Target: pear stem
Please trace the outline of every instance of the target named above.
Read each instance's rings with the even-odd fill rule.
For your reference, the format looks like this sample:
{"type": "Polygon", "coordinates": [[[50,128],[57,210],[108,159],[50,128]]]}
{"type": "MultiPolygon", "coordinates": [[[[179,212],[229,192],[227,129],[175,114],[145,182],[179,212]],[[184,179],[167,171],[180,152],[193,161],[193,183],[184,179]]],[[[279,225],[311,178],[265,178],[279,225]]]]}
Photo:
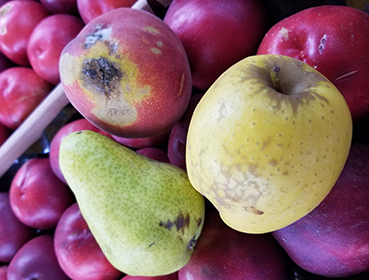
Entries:
{"type": "Polygon", "coordinates": [[[283,93],[283,89],[282,85],[280,81],[280,67],[276,65],[272,68],[270,76],[273,84],[273,88],[277,91],[281,93],[283,93]]]}

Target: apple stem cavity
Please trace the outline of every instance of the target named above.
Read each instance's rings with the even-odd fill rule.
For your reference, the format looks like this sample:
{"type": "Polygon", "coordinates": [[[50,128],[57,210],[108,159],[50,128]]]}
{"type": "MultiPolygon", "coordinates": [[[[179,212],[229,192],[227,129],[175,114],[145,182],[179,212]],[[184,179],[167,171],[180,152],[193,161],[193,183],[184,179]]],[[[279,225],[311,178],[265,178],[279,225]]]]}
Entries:
{"type": "Polygon", "coordinates": [[[280,93],[283,93],[283,89],[282,85],[280,81],[280,67],[276,65],[272,67],[271,74],[271,79],[273,84],[273,88],[280,93]]]}

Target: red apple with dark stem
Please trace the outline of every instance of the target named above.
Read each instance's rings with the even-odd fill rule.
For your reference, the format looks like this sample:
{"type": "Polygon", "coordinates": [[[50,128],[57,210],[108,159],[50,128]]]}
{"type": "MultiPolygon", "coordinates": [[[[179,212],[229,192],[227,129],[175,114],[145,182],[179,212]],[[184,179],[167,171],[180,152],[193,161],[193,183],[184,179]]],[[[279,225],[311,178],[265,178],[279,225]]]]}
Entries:
{"type": "Polygon", "coordinates": [[[93,125],[88,121],[83,118],[71,122],[67,124],[60,128],[60,130],[56,133],[51,142],[50,147],[49,158],[52,170],[57,177],[66,184],[67,183],[60,169],[59,162],[59,150],[61,142],[65,136],[73,132],[84,130],[89,130],[97,132],[111,138],[113,137],[111,135],[99,129],[93,125]]]}
{"type": "Polygon", "coordinates": [[[271,234],[247,234],[236,231],[225,224],[221,219],[217,210],[213,209],[207,213],[203,230],[188,264],[178,271],[178,276],[179,280],[211,280],[215,279],[230,280],[265,280],[269,279],[278,280],[286,280],[288,275],[286,257],[282,249],[271,234]]]}
{"type": "Polygon", "coordinates": [[[0,27],[2,31],[0,34],[0,49],[6,57],[15,63],[22,66],[29,66],[29,61],[27,55],[27,47],[29,38],[36,25],[43,19],[49,15],[49,13],[43,5],[36,1],[19,1],[15,0],[13,1],[9,1],[0,7],[0,27]]]}
{"type": "Polygon", "coordinates": [[[53,235],[44,234],[36,237],[27,242],[15,255],[9,264],[7,273],[8,275],[8,280],[32,279],[45,280],[70,280],[70,278],[63,272],[58,263],[56,257],[53,244],[53,235]]]}
{"type": "Polygon", "coordinates": [[[66,94],[72,105],[90,122],[101,129],[113,135],[129,138],[141,138],[155,136],[169,131],[182,116],[187,108],[191,96],[192,84],[189,64],[185,51],[181,42],[174,32],[159,18],[145,11],[128,8],[117,8],[94,19],[85,26],[76,38],[71,41],[63,50],[60,60],[60,69],[61,81],[66,94]]]}
{"type": "Polygon", "coordinates": [[[14,214],[11,208],[9,198],[9,192],[0,192],[0,252],[0,262],[9,263],[19,249],[28,241],[35,236],[36,230],[27,226],[18,219],[14,214]]]}
{"type": "Polygon", "coordinates": [[[42,78],[51,84],[55,85],[60,82],[59,67],[59,61],[60,55],[63,49],[71,40],[77,36],[80,31],[84,26],[84,24],[80,19],[75,16],[66,14],[55,14],[47,17],[40,22],[34,29],[29,39],[27,50],[27,54],[31,65],[34,71],[42,78]]]}
{"type": "Polygon", "coordinates": [[[187,53],[191,66],[193,85],[202,90],[206,90],[216,79],[223,72],[232,65],[247,56],[255,54],[259,44],[263,37],[269,27],[269,20],[268,15],[262,1],[254,0],[174,0],[169,7],[164,18],[164,22],[168,24],[178,36],[181,40],[187,53]]]}
{"type": "Polygon", "coordinates": [[[19,126],[50,92],[52,88],[52,86],[36,74],[33,69],[26,67],[11,67],[0,73],[0,122],[9,128],[13,130],[19,127],[19,126]]]}
{"type": "Polygon", "coordinates": [[[93,280],[114,280],[119,278],[123,273],[113,267],[106,258],[91,232],[79,209],[78,203],[74,203],[63,214],[55,230],[54,241],[55,250],[58,261],[64,272],[70,277],[75,280],[82,280],[86,279],[93,280]]]}
{"type": "Polygon", "coordinates": [[[354,124],[369,113],[369,88],[367,84],[369,73],[369,14],[361,10],[350,7],[342,6],[325,5],[306,9],[278,22],[267,32],[260,45],[257,54],[275,54],[286,55],[303,61],[318,70],[330,80],[339,90],[346,99],[352,115],[354,124]]]}
{"type": "Polygon", "coordinates": [[[98,16],[115,9],[117,8],[126,7],[130,7],[137,1],[135,0],[96,0],[92,1],[88,0],[76,0],[79,13],[81,17],[85,24],[86,24],[98,16]]]}
{"type": "Polygon", "coordinates": [[[327,277],[345,277],[369,270],[369,246],[368,242],[369,226],[369,161],[369,146],[354,142],[352,146],[345,166],[337,182],[331,191],[321,204],[305,217],[290,225],[273,233],[274,236],[297,265],[309,272],[327,277]]]}
{"type": "Polygon", "coordinates": [[[75,200],[74,196],[68,185],[59,180],[53,172],[48,158],[32,158],[22,165],[13,179],[10,189],[10,202],[12,210],[19,220],[31,227],[39,229],[54,229],[63,213],[75,200]]]}

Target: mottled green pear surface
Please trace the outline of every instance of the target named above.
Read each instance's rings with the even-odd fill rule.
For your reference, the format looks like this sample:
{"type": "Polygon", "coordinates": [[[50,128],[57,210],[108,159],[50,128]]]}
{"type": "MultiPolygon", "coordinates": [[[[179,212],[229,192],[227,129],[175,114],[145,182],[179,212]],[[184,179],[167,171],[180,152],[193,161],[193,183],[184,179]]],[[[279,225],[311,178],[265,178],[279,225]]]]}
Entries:
{"type": "Polygon", "coordinates": [[[118,269],[131,275],[154,276],[168,274],[178,270],[187,263],[202,229],[205,209],[204,197],[193,188],[188,179],[186,172],[176,166],[152,160],[133,151],[100,134],[90,131],[81,131],[70,134],[63,139],[60,148],[60,166],[64,176],[75,195],[82,214],[95,238],[110,262],[118,269]]]}

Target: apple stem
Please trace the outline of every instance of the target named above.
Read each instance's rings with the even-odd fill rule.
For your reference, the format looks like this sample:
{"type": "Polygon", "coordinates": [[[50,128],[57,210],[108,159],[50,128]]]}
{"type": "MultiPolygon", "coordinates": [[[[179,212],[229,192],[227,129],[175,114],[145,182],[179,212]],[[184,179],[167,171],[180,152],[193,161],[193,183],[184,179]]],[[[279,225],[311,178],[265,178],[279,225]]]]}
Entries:
{"type": "Polygon", "coordinates": [[[271,79],[273,84],[273,88],[277,91],[281,93],[282,93],[283,88],[280,82],[280,67],[276,65],[272,68],[271,73],[271,79]]]}

